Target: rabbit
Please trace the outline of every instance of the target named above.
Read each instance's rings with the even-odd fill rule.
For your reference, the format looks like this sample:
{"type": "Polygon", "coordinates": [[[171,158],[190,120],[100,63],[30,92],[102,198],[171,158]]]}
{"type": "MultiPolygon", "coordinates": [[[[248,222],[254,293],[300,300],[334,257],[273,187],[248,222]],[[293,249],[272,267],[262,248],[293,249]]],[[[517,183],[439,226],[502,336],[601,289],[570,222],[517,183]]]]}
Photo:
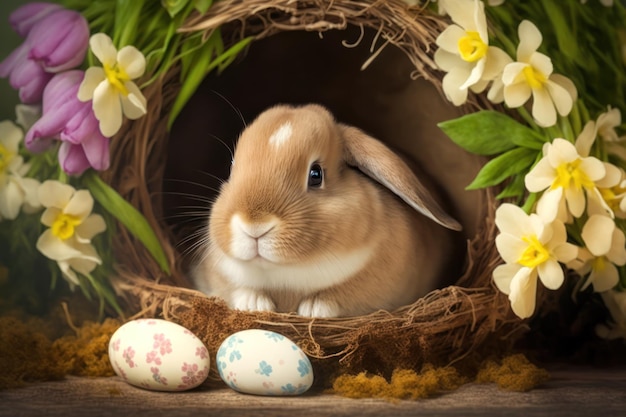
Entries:
{"type": "Polygon", "coordinates": [[[198,289],[209,295],[223,298],[231,308],[250,311],[295,312],[302,316],[330,318],[363,315],[382,309],[390,311],[411,303],[437,287],[438,279],[452,259],[448,256],[452,232],[461,230],[461,225],[443,210],[401,157],[378,141],[357,128],[337,123],[327,109],[318,104],[299,106],[278,105],[263,112],[242,132],[236,146],[229,179],[223,183],[209,215],[206,247],[192,271],[192,279],[198,289]]]}

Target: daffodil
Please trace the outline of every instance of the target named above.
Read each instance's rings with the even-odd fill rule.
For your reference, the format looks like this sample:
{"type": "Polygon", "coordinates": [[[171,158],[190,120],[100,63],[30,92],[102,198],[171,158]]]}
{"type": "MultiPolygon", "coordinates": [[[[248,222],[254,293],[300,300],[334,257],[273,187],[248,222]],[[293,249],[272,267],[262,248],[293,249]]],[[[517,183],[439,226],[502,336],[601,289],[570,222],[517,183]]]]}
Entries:
{"type": "Polygon", "coordinates": [[[558,219],[566,222],[568,213],[578,218],[583,214],[585,207],[585,196],[597,193],[596,182],[604,179],[607,173],[607,168],[603,162],[594,157],[585,157],[580,155],[574,144],[564,139],[558,138],[551,143],[545,143],[543,150],[543,157],[531,170],[525,177],[526,188],[531,192],[543,192],[537,204],[536,212],[548,222],[558,219]]]}
{"type": "Polygon", "coordinates": [[[578,251],[577,247],[567,242],[567,234],[564,224],[558,220],[548,223],[536,214],[527,215],[520,207],[512,204],[504,203],[497,209],[495,217],[496,224],[500,232],[496,238],[496,246],[505,264],[496,267],[493,273],[494,282],[500,291],[508,295],[514,313],[521,318],[528,318],[535,312],[537,282],[538,278],[548,289],[558,289],[564,281],[564,273],[560,263],[565,263],[575,259],[578,251]]]}
{"type": "Polygon", "coordinates": [[[579,257],[567,266],[574,269],[582,276],[588,275],[587,279],[581,288],[582,291],[591,284],[596,292],[603,292],[613,288],[619,282],[619,273],[617,267],[626,264],[626,238],[622,230],[617,227],[613,219],[604,215],[592,215],[587,221],[583,227],[581,235],[586,247],[579,251],[579,257]]]}
{"type": "Polygon", "coordinates": [[[78,98],[82,101],[93,100],[93,109],[102,134],[107,137],[111,137],[117,133],[121,126],[123,115],[133,120],[139,118],[147,113],[146,100],[138,87],[133,81],[143,75],[145,71],[146,61],[142,53],[133,46],[126,46],[117,51],[110,37],[103,33],[99,33],[92,36],[89,42],[91,50],[104,66],[88,68],[78,91],[78,98]]]}
{"type": "Polygon", "coordinates": [[[447,98],[455,105],[461,105],[467,100],[469,88],[476,93],[484,90],[490,81],[496,78],[511,59],[503,50],[489,45],[487,22],[483,2],[476,0],[459,0],[446,3],[445,9],[455,23],[446,28],[439,36],[436,42],[439,47],[434,56],[434,60],[440,69],[447,72],[442,81],[442,87],[447,98]]]}
{"type": "Polygon", "coordinates": [[[503,71],[502,78],[504,85],[504,100],[508,107],[515,108],[524,105],[532,96],[533,100],[532,109],[532,114],[537,124],[543,127],[553,126],[556,122],[557,113],[565,117],[571,110],[577,94],[574,84],[567,78],[559,74],[553,74],[553,65],[549,57],[537,51],[542,41],[542,34],[531,21],[523,20],[518,28],[520,42],[517,49],[516,57],[517,61],[507,64],[503,71]]]}
{"type": "Polygon", "coordinates": [[[40,185],[38,192],[39,200],[46,209],[42,215],[41,222],[49,228],[39,237],[36,245],[38,250],[47,257],[57,262],[65,278],[73,285],[79,285],[78,273],[86,275],[92,272],[94,268],[102,262],[91,242],[91,238],[107,229],[102,216],[92,213],[94,201],[88,190],[76,190],[69,185],[55,181],[49,180],[40,185]]]}
{"type": "Polygon", "coordinates": [[[22,208],[29,212],[34,211],[40,207],[37,196],[38,181],[33,178],[23,178],[29,168],[19,153],[19,145],[23,137],[23,133],[21,129],[10,121],[0,122],[0,220],[5,219],[12,220],[16,218],[22,208]]]}

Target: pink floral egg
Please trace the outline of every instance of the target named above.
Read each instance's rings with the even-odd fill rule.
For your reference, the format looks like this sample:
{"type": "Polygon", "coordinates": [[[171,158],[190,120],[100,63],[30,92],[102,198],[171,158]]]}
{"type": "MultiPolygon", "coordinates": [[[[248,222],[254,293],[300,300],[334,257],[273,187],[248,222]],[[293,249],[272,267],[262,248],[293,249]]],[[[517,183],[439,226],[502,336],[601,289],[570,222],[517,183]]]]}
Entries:
{"type": "Polygon", "coordinates": [[[210,360],[209,353],[203,342],[187,329],[175,323],[158,319],[140,319],[128,322],[121,326],[113,335],[109,343],[109,357],[115,373],[131,385],[147,389],[161,391],[182,391],[197,387],[207,378],[210,367],[210,360]]]}

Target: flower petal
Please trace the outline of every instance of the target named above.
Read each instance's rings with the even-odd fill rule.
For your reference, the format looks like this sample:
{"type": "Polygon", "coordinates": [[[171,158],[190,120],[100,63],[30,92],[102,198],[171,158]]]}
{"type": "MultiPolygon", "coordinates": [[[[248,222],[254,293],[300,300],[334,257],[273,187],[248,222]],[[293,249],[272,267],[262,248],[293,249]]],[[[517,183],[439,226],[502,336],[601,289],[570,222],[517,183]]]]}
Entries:
{"type": "Polygon", "coordinates": [[[64,213],[77,217],[82,220],[86,219],[90,215],[92,211],[94,202],[93,198],[88,190],[77,190],[72,197],[63,210],[64,213]]]}
{"type": "Polygon", "coordinates": [[[129,92],[128,97],[121,96],[121,101],[123,114],[127,117],[132,120],[138,119],[147,113],[147,107],[146,109],[147,102],[145,98],[137,86],[132,82],[127,82],[125,85],[129,92]]]}
{"type": "Polygon", "coordinates": [[[505,82],[504,91],[504,98],[505,104],[511,108],[516,108],[521,106],[527,102],[531,96],[532,91],[529,85],[525,83],[518,83],[507,85],[505,82]]]}
{"type": "Polygon", "coordinates": [[[13,181],[10,179],[0,190],[0,217],[12,220],[16,219],[20,211],[20,209],[24,201],[24,194],[20,187],[13,181]]]}
{"type": "Polygon", "coordinates": [[[542,35],[538,28],[531,22],[527,20],[523,20],[518,27],[518,33],[520,41],[517,50],[517,61],[530,63],[531,55],[538,49],[542,42],[542,35]]]}
{"type": "Polygon", "coordinates": [[[106,78],[104,70],[100,67],[91,67],[86,70],[83,80],[80,85],[77,96],[80,101],[88,101],[93,99],[94,92],[101,82],[103,82],[106,78]]]}
{"type": "Polygon", "coordinates": [[[94,54],[102,64],[107,65],[112,67],[115,65],[117,58],[117,51],[110,37],[103,33],[98,33],[91,36],[89,43],[91,49],[94,54]]]}
{"type": "Polygon", "coordinates": [[[510,290],[511,282],[513,278],[522,268],[519,264],[504,264],[496,267],[493,272],[493,279],[495,284],[499,290],[505,294],[510,294],[510,290]]]}
{"type": "Polygon", "coordinates": [[[520,318],[528,318],[534,313],[536,302],[536,291],[537,283],[536,270],[524,267],[520,269],[511,281],[509,298],[513,312],[520,318]]]}
{"type": "Polygon", "coordinates": [[[106,224],[102,216],[97,214],[93,214],[88,217],[76,228],[76,232],[77,238],[79,242],[86,243],[90,241],[94,236],[105,231],[106,229],[106,224]]]}
{"type": "Polygon", "coordinates": [[[53,180],[47,180],[40,185],[38,192],[38,196],[39,200],[44,207],[54,207],[62,210],[70,200],[76,190],[72,186],[53,180]]]}
{"type": "Polygon", "coordinates": [[[146,61],[144,56],[138,49],[133,46],[124,46],[117,54],[117,64],[124,70],[131,80],[137,79],[143,75],[145,71],[146,61]]]}
{"type": "Polygon", "coordinates": [[[62,142],[58,152],[58,159],[63,171],[70,175],[80,175],[90,167],[90,164],[81,145],[72,144],[71,142],[62,142]]]}
{"type": "Polygon", "coordinates": [[[592,284],[595,292],[602,292],[607,291],[613,288],[618,284],[619,280],[619,274],[618,270],[614,264],[605,260],[602,268],[592,270],[588,279],[588,283],[592,284]]]}
{"type": "Polygon", "coordinates": [[[462,66],[447,73],[442,80],[442,86],[447,99],[457,106],[463,104],[467,99],[468,93],[468,89],[461,89],[460,86],[464,83],[467,78],[468,74],[462,66]]]}
{"type": "Polygon", "coordinates": [[[611,247],[613,234],[616,226],[614,220],[609,217],[598,215],[592,215],[587,221],[583,227],[581,235],[589,251],[595,256],[602,256],[608,253],[611,247]]]}
{"type": "Polygon", "coordinates": [[[562,266],[558,262],[551,259],[539,265],[538,265],[537,269],[540,279],[545,287],[549,289],[554,290],[560,288],[564,281],[564,275],[562,266]]]}
{"type": "Polygon", "coordinates": [[[549,93],[545,88],[532,89],[533,96],[532,115],[539,126],[546,127],[553,126],[557,121],[555,106],[549,93]]]}
{"type": "Polygon", "coordinates": [[[98,85],[94,92],[93,99],[93,107],[96,118],[99,120],[99,127],[102,134],[107,137],[111,137],[118,132],[122,124],[122,109],[119,95],[113,86],[107,82],[103,82],[98,85]]]}
{"type": "Polygon", "coordinates": [[[567,90],[553,81],[548,80],[544,85],[548,91],[550,95],[552,101],[558,113],[562,116],[568,115],[571,111],[573,106],[573,102],[571,96],[567,90]]]}

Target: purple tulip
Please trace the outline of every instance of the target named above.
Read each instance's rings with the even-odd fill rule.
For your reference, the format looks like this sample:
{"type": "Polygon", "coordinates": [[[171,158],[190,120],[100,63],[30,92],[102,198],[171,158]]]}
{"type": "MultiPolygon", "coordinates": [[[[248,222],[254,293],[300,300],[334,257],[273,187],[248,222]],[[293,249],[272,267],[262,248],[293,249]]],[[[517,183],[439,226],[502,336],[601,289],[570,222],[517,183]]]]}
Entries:
{"type": "Polygon", "coordinates": [[[97,170],[105,170],[109,168],[110,161],[109,152],[109,138],[102,135],[99,129],[99,123],[94,114],[90,102],[82,102],[78,100],[77,93],[84,76],[84,72],[79,70],[72,70],[55,75],[44,89],[43,98],[42,116],[31,128],[27,133],[25,139],[25,144],[28,149],[34,152],[40,152],[50,147],[55,139],[62,142],[58,155],[61,166],[66,173],[73,175],[80,175],[87,169],[91,167],[97,170]]]}
{"type": "Polygon", "coordinates": [[[53,12],[62,9],[62,6],[56,4],[40,2],[33,2],[20,7],[10,14],[9,20],[11,27],[22,37],[26,37],[34,25],[35,25],[42,19],[53,12]]]}
{"type": "Polygon", "coordinates": [[[0,78],[8,78],[12,87],[19,90],[20,99],[23,103],[30,104],[40,103],[43,89],[52,76],[51,74],[74,68],[83,62],[88,47],[89,37],[89,29],[87,21],[80,13],[44,3],[37,3],[18,8],[11,16],[11,23],[18,33],[26,36],[24,42],[9,55],[5,60],[0,63],[0,78]],[[28,17],[28,12],[36,13],[33,17],[28,17]]]}

